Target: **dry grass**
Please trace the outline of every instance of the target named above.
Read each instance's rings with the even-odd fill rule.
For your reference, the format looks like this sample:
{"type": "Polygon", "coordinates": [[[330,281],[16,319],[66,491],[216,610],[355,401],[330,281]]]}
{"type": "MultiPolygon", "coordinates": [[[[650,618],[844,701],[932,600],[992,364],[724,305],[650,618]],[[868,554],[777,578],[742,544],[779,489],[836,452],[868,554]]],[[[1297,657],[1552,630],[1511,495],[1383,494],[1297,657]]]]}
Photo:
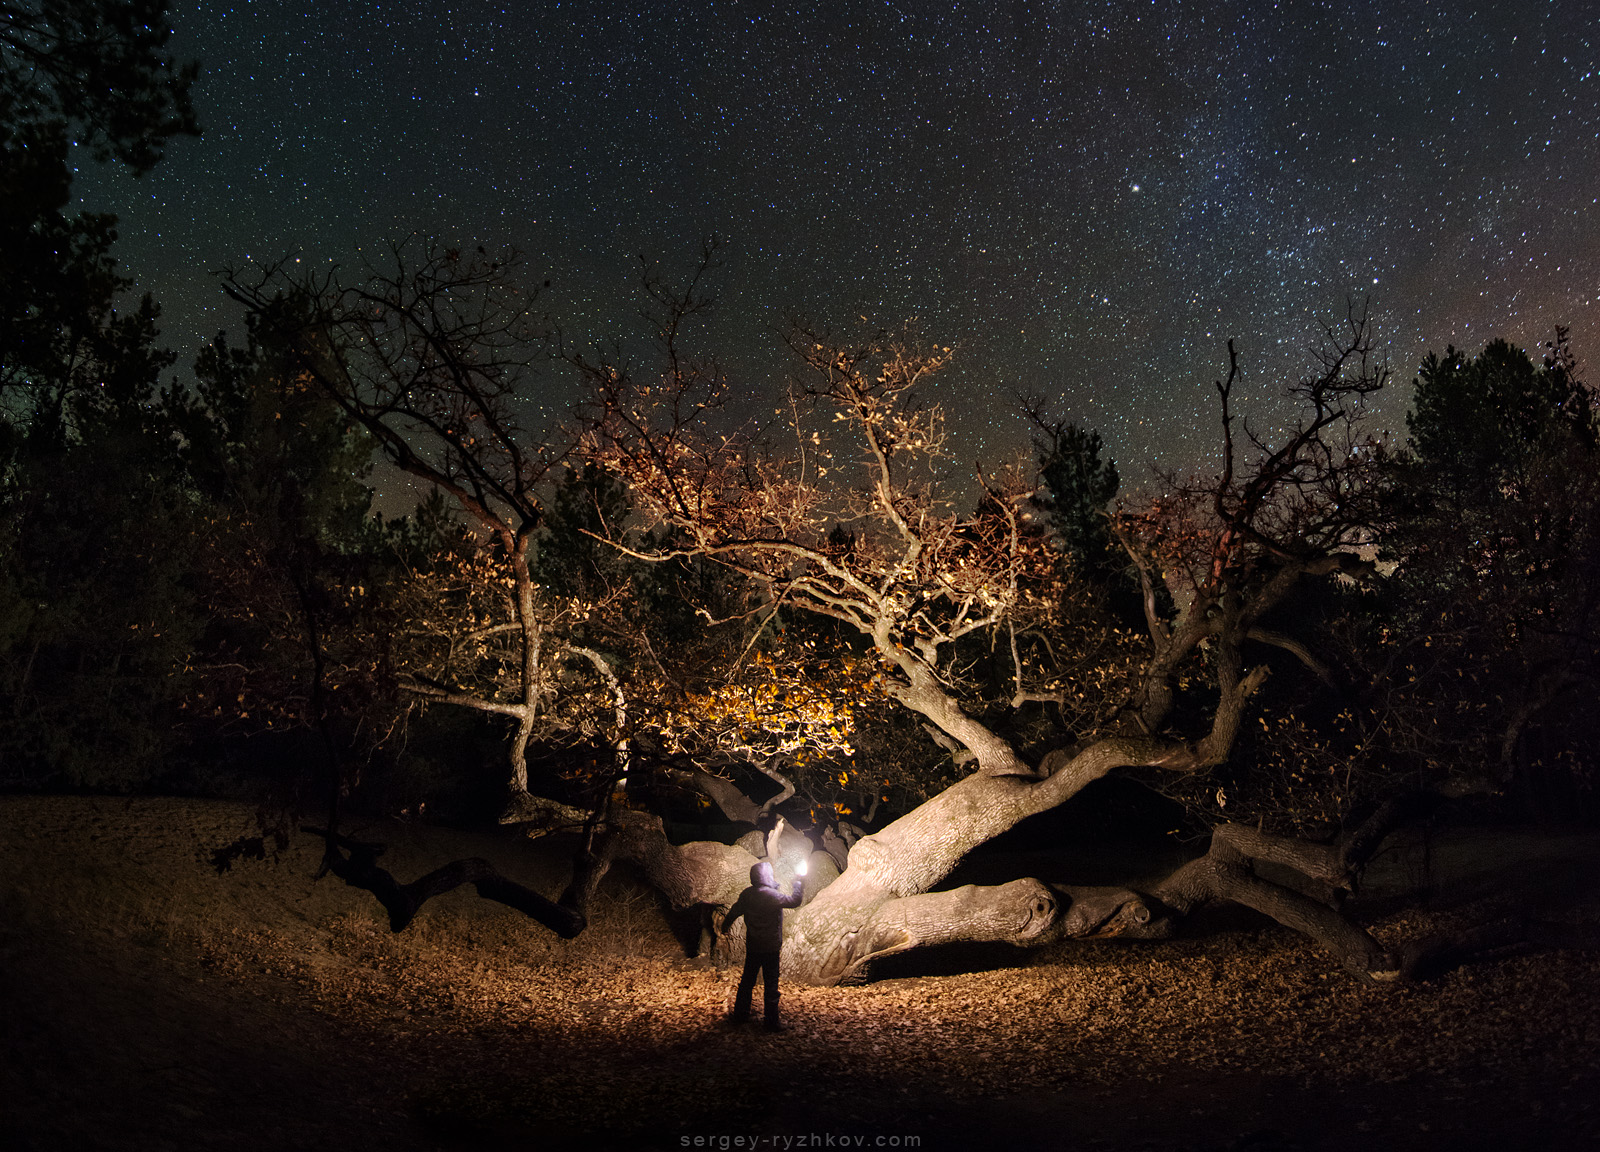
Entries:
{"type": "MultiPolygon", "coordinates": [[[[892,978],[857,989],[786,988],[789,1033],[779,1038],[722,1023],[736,974],[685,961],[652,893],[622,877],[607,881],[590,933],[562,942],[513,912],[461,891],[431,902],[408,931],[394,936],[370,896],[314,875],[318,844],[301,837],[277,861],[240,864],[219,878],[206,856],[252,826],[240,806],[176,799],[11,798],[0,800],[0,978],[12,997],[0,1027],[9,1059],[0,1069],[0,1147],[223,1147],[238,1139],[310,1147],[543,1146],[680,1147],[681,1136],[822,1131],[923,1136],[923,1147],[967,1147],[978,1131],[1006,1133],[1010,1147],[1055,1146],[1069,1134],[1089,1147],[1254,1148],[1480,1146],[1514,1128],[1550,1147],[1600,1144],[1600,1122],[1588,1108],[1600,1046],[1599,957],[1576,951],[1505,957],[1420,986],[1375,991],[1354,984],[1326,957],[1282,929],[1253,927],[1154,946],[1093,942],[999,955],[1016,967],[892,978]]],[[[1453,841],[1435,852],[1434,877],[1449,875],[1454,895],[1421,910],[1393,899],[1417,868],[1415,854],[1394,854],[1376,879],[1377,934],[1397,940],[1481,915],[1507,859],[1524,876],[1594,851],[1592,840],[1511,839],[1498,864],[1453,841]]],[[[386,864],[404,879],[461,855],[488,855],[505,873],[552,893],[564,880],[560,857],[515,839],[393,826],[386,864]]]]}

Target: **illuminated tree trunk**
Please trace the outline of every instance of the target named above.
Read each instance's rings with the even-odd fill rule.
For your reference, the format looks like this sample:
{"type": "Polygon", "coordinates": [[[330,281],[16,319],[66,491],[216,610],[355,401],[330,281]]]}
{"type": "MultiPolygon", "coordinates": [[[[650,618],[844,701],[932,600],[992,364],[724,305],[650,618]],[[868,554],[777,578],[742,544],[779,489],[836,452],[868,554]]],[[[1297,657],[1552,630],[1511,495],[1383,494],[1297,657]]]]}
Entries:
{"type": "Polygon", "coordinates": [[[882,830],[855,843],[843,874],[801,909],[791,914],[784,954],[784,971],[799,979],[830,984],[849,978],[877,957],[924,945],[960,941],[1005,941],[1020,944],[1038,942],[1053,926],[1062,907],[1046,887],[1033,879],[989,888],[966,887],[958,900],[947,892],[928,894],[972,850],[1032,815],[1054,808],[1114,768],[1132,764],[1166,763],[1186,754],[1184,747],[1154,740],[1102,740],[1040,778],[978,773],[961,780],[882,830]]]}
{"type": "Polygon", "coordinates": [[[1159,938],[1171,935],[1177,921],[1208,901],[1230,901],[1249,907],[1315,940],[1361,980],[1383,982],[1399,977],[1399,961],[1332,905],[1358,863],[1355,852],[1370,854],[1387,830],[1359,834],[1341,850],[1229,824],[1216,829],[1207,855],[1180,868],[1147,894],[1129,889],[1054,889],[1030,878],[1003,885],[918,893],[907,888],[927,882],[927,855],[946,853],[950,868],[961,857],[977,823],[1009,827],[1021,818],[1055,805],[1057,794],[1074,792],[1113,767],[1130,752],[1096,746],[1036,785],[977,775],[959,783],[882,832],[857,844],[846,873],[790,918],[783,970],[795,978],[828,985],[852,978],[880,957],[922,946],[961,941],[995,941],[1027,946],[1065,937],[1112,936],[1159,938]],[[1255,860],[1294,868],[1325,900],[1254,874],[1255,860]],[[958,826],[950,818],[958,813],[975,818],[958,826]]]}

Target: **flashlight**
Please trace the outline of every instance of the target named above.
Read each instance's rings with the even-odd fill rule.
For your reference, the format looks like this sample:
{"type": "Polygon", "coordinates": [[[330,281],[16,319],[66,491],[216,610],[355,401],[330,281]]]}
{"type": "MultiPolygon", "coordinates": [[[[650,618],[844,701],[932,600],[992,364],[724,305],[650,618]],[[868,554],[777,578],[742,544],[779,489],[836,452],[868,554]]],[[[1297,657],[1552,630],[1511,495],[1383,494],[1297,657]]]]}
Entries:
{"type": "Polygon", "coordinates": [[[797,865],[796,870],[796,874],[803,877],[807,874],[808,868],[808,861],[805,859],[801,859],[797,865]]]}

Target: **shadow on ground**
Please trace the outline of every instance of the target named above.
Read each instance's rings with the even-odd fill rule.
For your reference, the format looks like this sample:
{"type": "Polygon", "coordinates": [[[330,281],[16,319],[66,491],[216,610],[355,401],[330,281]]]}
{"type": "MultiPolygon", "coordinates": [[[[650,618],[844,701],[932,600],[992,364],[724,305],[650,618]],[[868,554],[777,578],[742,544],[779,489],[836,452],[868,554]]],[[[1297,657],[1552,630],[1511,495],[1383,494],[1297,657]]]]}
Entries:
{"type": "MultiPolygon", "coordinates": [[[[1600,1035],[1596,958],[1573,952],[1505,956],[1423,986],[1376,991],[1355,985],[1321,954],[1280,929],[1244,924],[1213,937],[1140,947],[1087,941],[1037,952],[950,953],[862,988],[786,990],[787,1034],[724,1025],[733,974],[683,960],[652,896],[620,877],[604,891],[594,930],[572,943],[556,941],[513,914],[460,892],[430,904],[411,930],[393,937],[367,894],[313,880],[316,844],[294,844],[282,859],[215,875],[205,856],[250,826],[241,807],[185,800],[0,799],[0,1147],[30,1150],[278,1148],[403,1149],[920,1147],[926,1149],[1411,1149],[1588,1148],[1600,1146],[1594,1055],[1600,1035]]],[[[1369,879],[1367,917],[1379,935],[1397,939],[1476,915],[1520,884],[1566,916],[1593,916],[1594,838],[1465,833],[1396,847],[1369,879]]],[[[391,865],[404,875],[471,853],[546,891],[560,888],[562,862],[515,839],[390,827],[391,865]]]]}

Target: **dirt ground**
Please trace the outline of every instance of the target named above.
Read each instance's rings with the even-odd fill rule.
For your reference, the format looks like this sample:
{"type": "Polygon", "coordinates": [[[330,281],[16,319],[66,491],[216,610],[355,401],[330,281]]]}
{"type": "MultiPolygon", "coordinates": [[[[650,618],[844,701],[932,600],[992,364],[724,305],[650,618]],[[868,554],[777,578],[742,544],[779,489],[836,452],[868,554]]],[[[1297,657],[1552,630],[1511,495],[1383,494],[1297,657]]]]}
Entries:
{"type": "MultiPolygon", "coordinates": [[[[1218,922],[1207,936],[1154,945],[1086,941],[1027,952],[978,950],[905,962],[865,988],[785,988],[786,1034],[723,1023],[737,973],[686,960],[652,894],[621,877],[607,881],[592,929],[564,943],[513,912],[460,891],[430,903],[407,932],[393,936],[373,899],[332,879],[313,882],[319,844],[303,836],[275,861],[241,863],[220,877],[206,862],[211,850],[255,828],[247,807],[200,800],[0,797],[0,1149],[582,1149],[875,1147],[1138,1150],[1600,1148],[1600,955],[1569,950],[1497,957],[1420,986],[1364,988],[1294,934],[1241,917],[1218,922]]],[[[1546,915],[1595,922],[1600,837],[1461,831],[1387,852],[1355,910],[1383,940],[1395,941],[1494,914],[1496,901],[1539,898],[1546,915]]],[[[393,825],[366,831],[392,845],[385,862],[404,880],[461,855],[486,855],[509,874],[553,894],[564,880],[558,853],[514,838],[393,825]]]]}

